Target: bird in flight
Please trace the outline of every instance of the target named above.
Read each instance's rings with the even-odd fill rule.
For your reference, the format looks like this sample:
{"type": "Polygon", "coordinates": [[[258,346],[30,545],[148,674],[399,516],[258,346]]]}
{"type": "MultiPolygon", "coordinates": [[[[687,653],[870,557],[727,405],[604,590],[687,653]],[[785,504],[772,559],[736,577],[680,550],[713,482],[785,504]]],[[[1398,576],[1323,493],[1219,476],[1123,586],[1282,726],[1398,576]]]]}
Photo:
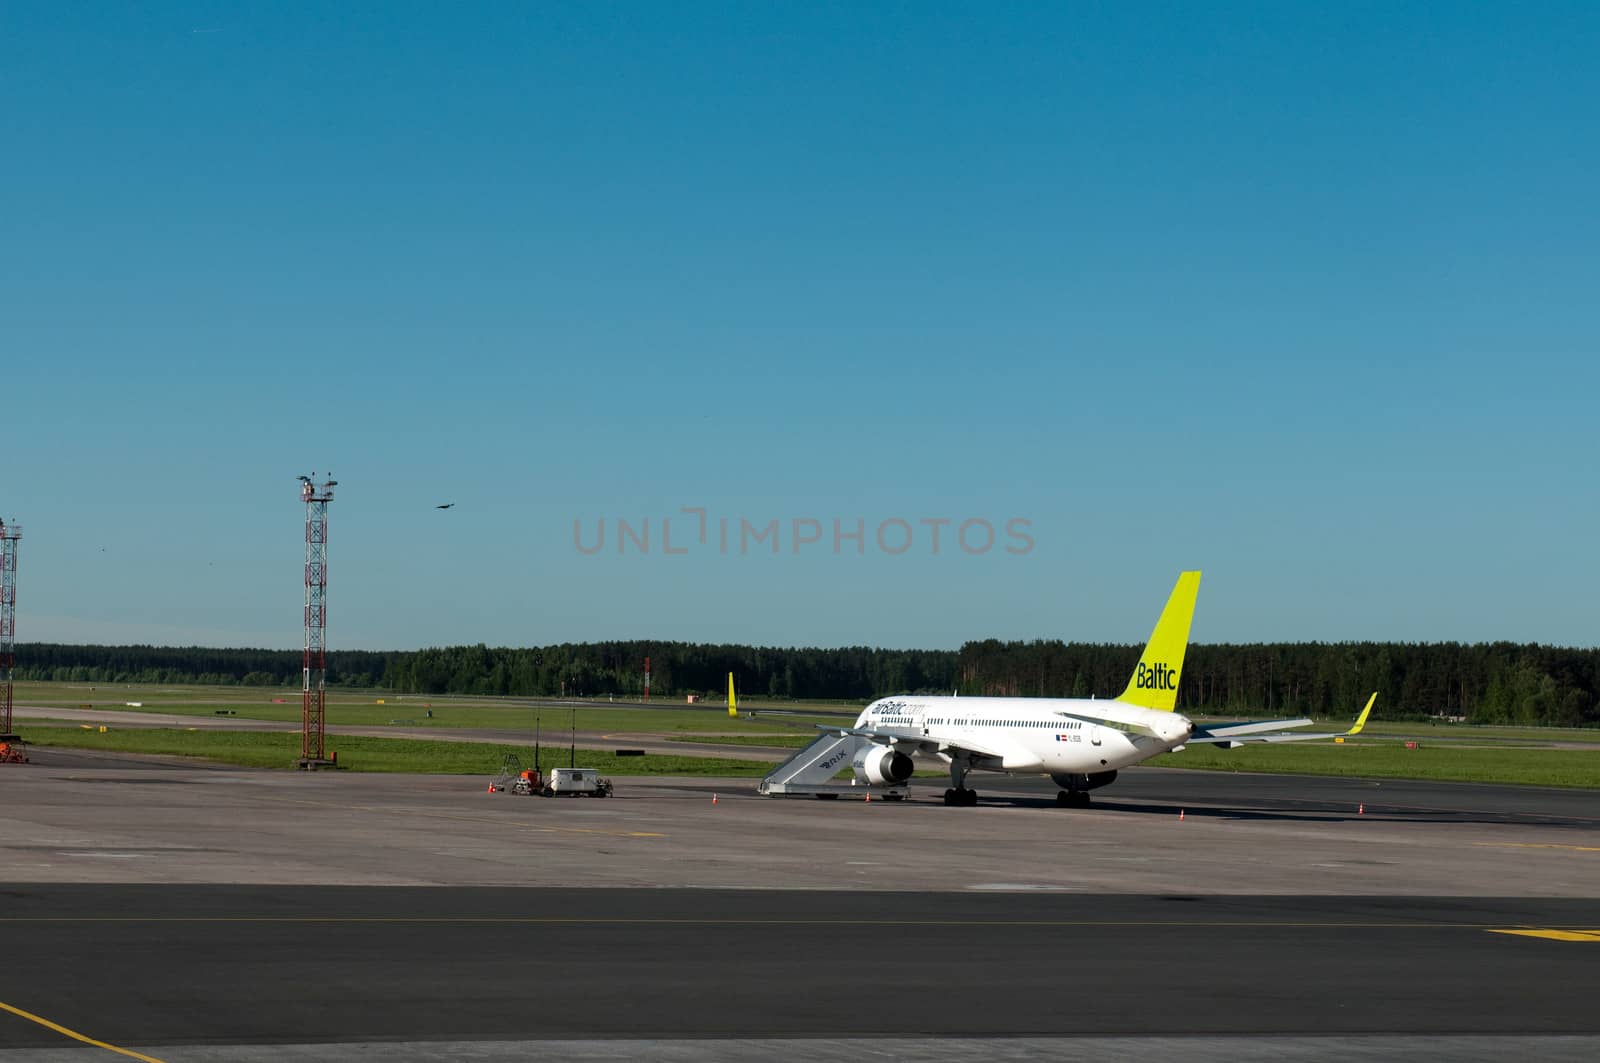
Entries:
{"type": "Polygon", "coordinates": [[[435,508],[443,510],[444,509],[452,508],[456,504],[452,503],[437,505],[435,508]]]}

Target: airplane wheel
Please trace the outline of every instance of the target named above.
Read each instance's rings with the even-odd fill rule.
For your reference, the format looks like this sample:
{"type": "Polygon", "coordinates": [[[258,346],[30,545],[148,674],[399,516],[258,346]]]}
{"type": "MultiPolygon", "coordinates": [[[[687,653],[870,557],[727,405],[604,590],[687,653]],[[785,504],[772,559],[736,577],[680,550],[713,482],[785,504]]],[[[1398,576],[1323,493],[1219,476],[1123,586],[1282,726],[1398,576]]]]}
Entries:
{"type": "Polygon", "coordinates": [[[1073,803],[1071,794],[1065,790],[1060,790],[1056,796],[1055,803],[1057,807],[1070,807],[1073,803]]]}
{"type": "Polygon", "coordinates": [[[961,791],[961,803],[967,807],[975,807],[978,803],[978,796],[975,790],[968,789],[961,791]]]}
{"type": "Polygon", "coordinates": [[[1073,799],[1074,807],[1083,808],[1090,808],[1091,800],[1087,791],[1080,791],[1073,794],[1073,799]]]}
{"type": "Polygon", "coordinates": [[[952,789],[947,789],[944,793],[943,798],[945,806],[952,806],[956,804],[956,791],[952,789]]]}

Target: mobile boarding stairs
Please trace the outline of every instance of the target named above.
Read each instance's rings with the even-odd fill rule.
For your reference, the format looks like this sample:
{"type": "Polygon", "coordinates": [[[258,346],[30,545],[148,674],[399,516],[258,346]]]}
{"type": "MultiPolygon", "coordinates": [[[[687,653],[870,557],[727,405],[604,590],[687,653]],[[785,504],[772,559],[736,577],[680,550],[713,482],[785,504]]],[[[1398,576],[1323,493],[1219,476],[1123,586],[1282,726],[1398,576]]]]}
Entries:
{"type": "Polygon", "coordinates": [[[811,796],[824,799],[850,798],[861,799],[901,800],[910,795],[907,784],[885,785],[870,785],[857,774],[850,780],[834,780],[841,771],[853,767],[856,755],[873,744],[871,740],[860,736],[823,733],[813,742],[797,752],[761,781],[757,792],[767,796],[811,796]]]}

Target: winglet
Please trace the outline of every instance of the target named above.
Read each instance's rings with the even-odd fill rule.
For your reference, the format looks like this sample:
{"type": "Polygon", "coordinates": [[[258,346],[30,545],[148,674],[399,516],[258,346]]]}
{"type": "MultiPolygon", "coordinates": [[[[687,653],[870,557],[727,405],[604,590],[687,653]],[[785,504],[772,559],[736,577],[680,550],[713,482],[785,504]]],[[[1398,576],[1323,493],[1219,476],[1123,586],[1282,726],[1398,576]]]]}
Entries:
{"type": "Polygon", "coordinates": [[[733,673],[731,671],[728,675],[728,713],[730,717],[736,718],[738,714],[737,711],[736,698],[733,673]]]}
{"type": "Polygon", "coordinates": [[[1348,736],[1358,735],[1364,727],[1375,702],[1378,692],[1374,692],[1351,729],[1345,733],[1348,736]]]}

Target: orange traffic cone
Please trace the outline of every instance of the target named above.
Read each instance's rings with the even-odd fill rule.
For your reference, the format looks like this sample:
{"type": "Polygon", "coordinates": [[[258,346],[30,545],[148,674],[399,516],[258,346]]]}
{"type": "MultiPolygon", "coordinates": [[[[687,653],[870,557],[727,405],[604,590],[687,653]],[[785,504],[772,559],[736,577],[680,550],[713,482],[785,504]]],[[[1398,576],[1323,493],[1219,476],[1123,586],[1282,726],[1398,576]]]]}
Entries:
{"type": "Polygon", "coordinates": [[[712,804],[717,806],[718,802],[718,794],[714,792],[713,797],[712,804]]]}
{"type": "Polygon", "coordinates": [[[1360,803],[1358,806],[1358,815],[1364,815],[1364,803],[1360,803]]]}
{"type": "Polygon", "coordinates": [[[492,783],[488,785],[487,792],[492,794],[497,791],[495,787],[492,783]]]}
{"type": "Polygon", "coordinates": [[[1186,810],[1180,809],[1180,821],[1184,821],[1186,813],[1186,810]]]}
{"type": "Polygon", "coordinates": [[[865,802],[870,804],[872,799],[869,791],[865,796],[865,802]]]}

